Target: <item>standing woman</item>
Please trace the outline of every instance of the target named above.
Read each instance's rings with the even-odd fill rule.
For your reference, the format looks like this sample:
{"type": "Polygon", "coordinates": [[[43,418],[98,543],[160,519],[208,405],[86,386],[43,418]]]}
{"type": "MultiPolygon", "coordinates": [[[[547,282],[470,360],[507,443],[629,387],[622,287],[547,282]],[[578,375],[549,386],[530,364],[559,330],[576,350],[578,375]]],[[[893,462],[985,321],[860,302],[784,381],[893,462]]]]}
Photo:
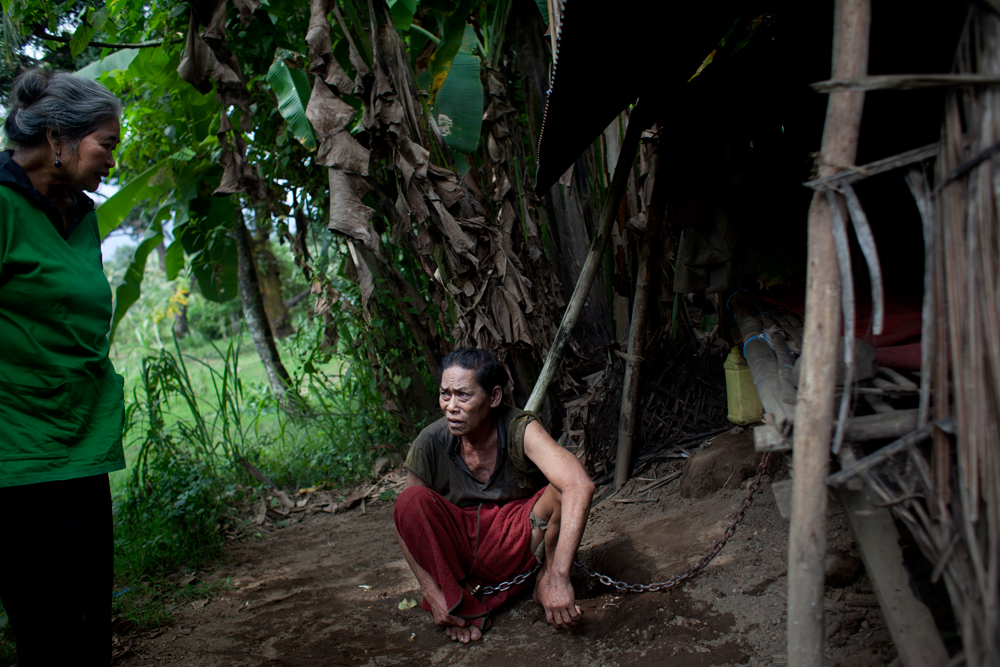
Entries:
{"type": "Polygon", "coordinates": [[[111,652],[110,624],[113,553],[112,515],[108,473],[125,468],[122,444],[123,380],[110,364],[108,332],[112,313],[111,289],[103,273],[99,231],[94,206],[83,190],[94,192],[115,165],[113,153],[120,139],[121,102],[102,84],[63,72],[31,69],[14,81],[4,128],[9,150],[0,153],[0,506],[5,516],[0,550],[0,597],[14,630],[19,666],[70,664],[109,665],[111,652]]]}

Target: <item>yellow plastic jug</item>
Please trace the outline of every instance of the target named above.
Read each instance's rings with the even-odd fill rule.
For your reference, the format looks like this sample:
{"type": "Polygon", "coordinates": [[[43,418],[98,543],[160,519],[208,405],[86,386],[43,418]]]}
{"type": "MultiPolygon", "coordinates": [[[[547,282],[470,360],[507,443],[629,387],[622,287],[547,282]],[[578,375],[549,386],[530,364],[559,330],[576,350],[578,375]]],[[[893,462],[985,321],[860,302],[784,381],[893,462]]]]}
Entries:
{"type": "Polygon", "coordinates": [[[724,364],[726,380],[728,411],[728,420],[734,424],[743,425],[759,422],[764,412],[755,388],[750,370],[738,346],[733,346],[724,364]]]}

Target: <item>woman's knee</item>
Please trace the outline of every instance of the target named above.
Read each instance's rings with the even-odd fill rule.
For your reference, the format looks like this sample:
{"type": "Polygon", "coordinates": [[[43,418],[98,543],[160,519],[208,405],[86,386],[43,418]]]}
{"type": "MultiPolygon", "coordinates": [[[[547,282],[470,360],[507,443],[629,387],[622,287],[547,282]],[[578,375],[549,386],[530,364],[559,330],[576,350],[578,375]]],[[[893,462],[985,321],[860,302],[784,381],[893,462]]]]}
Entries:
{"type": "Polygon", "coordinates": [[[394,518],[398,526],[401,521],[405,521],[415,513],[424,514],[426,509],[438,501],[440,495],[426,487],[412,486],[403,490],[397,498],[394,508],[394,518]]]}

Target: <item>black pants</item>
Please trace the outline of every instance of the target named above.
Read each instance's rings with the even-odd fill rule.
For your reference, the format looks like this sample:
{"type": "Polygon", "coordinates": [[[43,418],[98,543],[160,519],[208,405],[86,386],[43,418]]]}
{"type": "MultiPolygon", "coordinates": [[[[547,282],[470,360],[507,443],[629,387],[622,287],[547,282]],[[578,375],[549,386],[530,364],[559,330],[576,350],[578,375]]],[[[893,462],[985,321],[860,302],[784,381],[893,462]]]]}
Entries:
{"type": "Polygon", "coordinates": [[[85,478],[0,488],[0,505],[4,517],[0,533],[0,597],[14,632],[20,667],[68,665],[109,665],[111,655],[110,628],[114,557],[111,500],[108,476],[104,474],[85,478]]]}

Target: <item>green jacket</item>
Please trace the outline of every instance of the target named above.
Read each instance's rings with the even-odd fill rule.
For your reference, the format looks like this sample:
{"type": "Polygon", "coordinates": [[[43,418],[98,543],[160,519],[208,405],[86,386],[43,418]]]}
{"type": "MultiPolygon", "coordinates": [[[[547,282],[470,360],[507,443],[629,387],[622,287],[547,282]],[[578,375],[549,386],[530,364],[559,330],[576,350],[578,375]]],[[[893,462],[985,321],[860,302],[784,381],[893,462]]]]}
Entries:
{"type": "Polygon", "coordinates": [[[61,217],[53,205],[33,187],[24,172],[6,152],[0,153],[0,487],[67,479],[111,472],[125,467],[121,436],[124,418],[123,381],[110,362],[108,335],[112,311],[110,286],[103,273],[98,225],[91,200],[79,191],[66,232],[62,231],[61,217]]]}

